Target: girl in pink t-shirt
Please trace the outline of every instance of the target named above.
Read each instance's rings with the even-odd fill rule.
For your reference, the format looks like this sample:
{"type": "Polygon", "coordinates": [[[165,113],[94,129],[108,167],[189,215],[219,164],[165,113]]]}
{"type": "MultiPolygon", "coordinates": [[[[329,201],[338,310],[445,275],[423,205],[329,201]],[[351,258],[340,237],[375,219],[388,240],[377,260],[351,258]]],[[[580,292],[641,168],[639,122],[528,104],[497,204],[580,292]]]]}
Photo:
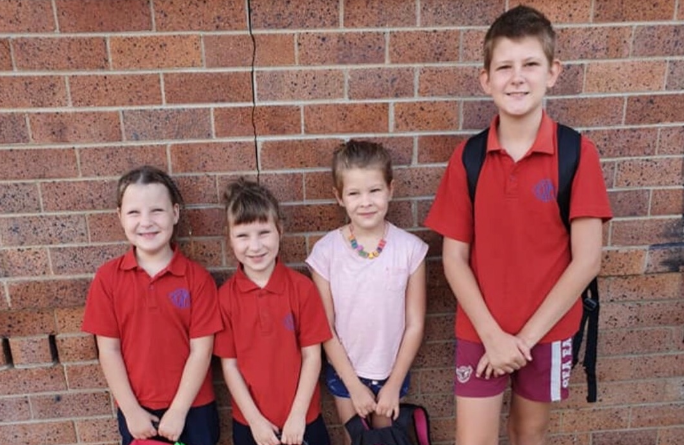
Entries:
{"type": "Polygon", "coordinates": [[[398,416],[400,398],[407,394],[409,381],[408,371],[422,341],[425,315],[425,257],[428,246],[417,237],[393,225],[385,219],[394,188],[390,156],[380,144],[352,140],[336,149],[333,156],[334,194],[340,206],[345,207],[349,223],[329,233],[317,242],[306,261],[321,295],[334,337],[323,345],[329,362],[326,371],[327,386],[333,395],[341,422],[346,423],[354,414],[371,419],[373,427],[387,426],[398,416]]]}

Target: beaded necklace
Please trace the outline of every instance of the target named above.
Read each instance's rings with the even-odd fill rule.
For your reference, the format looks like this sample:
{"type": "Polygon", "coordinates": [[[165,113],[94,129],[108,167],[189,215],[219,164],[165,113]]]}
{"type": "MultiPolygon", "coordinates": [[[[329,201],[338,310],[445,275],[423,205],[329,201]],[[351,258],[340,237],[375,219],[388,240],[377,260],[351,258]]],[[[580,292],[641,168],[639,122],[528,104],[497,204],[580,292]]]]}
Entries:
{"type": "Polygon", "coordinates": [[[360,245],[354,235],[353,230],[353,225],[349,223],[349,230],[350,234],[348,238],[351,246],[361,257],[369,259],[373,259],[378,257],[383,250],[386,244],[386,240],[385,238],[387,230],[387,225],[385,222],[385,231],[383,237],[379,242],[377,247],[374,251],[370,252],[365,251],[362,245],[360,245]]]}

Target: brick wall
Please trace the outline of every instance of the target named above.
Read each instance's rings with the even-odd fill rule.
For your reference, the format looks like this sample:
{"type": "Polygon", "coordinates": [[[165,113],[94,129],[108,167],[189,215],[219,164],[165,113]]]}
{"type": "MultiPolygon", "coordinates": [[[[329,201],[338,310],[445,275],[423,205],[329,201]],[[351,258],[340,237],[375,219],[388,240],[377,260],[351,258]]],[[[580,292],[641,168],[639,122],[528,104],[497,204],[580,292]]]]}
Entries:
{"type": "MultiPolygon", "coordinates": [[[[441,273],[439,239],[420,226],[454,144],[488,123],[494,109],[477,85],[481,42],[488,22],[516,1],[394,0],[251,0],[251,18],[246,0],[3,0],[0,4],[0,438],[0,444],[116,444],[113,401],[98,366],[93,338],[78,332],[87,288],[96,266],[127,249],[114,212],[114,184],[121,172],[145,162],[170,170],[180,184],[188,202],[183,228],[183,248],[223,280],[235,265],[223,239],[224,227],[219,201],[220,190],[235,176],[256,174],[276,191],[287,213],[284,259],[299,267],[315,239],[344,220],[331,198],[327,167],[331,148],[346,137],[371,138],[383,141],[394,154],[398,187],[389,218],[430,242],[428,332],[414,367],[411,399],[429,406],[435,442],[453,441],[452,336],[454,301],[441,273]]],[[[552,117],[582,129],[598,143],[616,218],[605,227],[602,330],[599,352],[600,402],[586,405],[582,372],[574,373],[572,398],[552,411],[553,444],[681,444],[684,431],[684,301],[682,279],[682,185],[684,154],[684,3],[680,0],[548,0],[531,0],[557,24],[560,56],[566,67],[547,104],[552,117]]],[[[328,397],[324,408],[337,444],[341,436],[328,397]]],[[[217,387],[224,421],[228,419],[227,393],[218,376],[217,387]]]]}

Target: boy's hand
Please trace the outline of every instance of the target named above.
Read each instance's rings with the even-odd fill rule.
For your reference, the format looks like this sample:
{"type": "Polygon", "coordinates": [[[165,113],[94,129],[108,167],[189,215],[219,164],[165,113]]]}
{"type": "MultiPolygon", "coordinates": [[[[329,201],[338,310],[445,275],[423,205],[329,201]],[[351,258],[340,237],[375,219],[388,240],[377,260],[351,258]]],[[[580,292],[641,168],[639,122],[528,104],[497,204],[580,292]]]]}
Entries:
{"type": "Polygon", "coordinates": [[[531,358],[529,349],[523,340],[515,336],[502,332],[494,338],[484,345],[486,360],[481,359],[476,371],[476,376],[488,378],[492,375],[499,376],[507,373],[511,373],[525,366],[531,358]]]}
{"type": "Polygon", "coordinates": [[[184,429],[187,412],[183,412],[179,410],[169,409],[163,415],[159,424],[158,433],[159,435],[168,439],[172,442],[178,441],[184,429]]]}
{"type": "Polygon", "coordinates": [[[290,413],[283,427],[280,440],[282,444],[297,445],[302,443],[306,426],[305,419],[305,414],[304,416],[296,414],[290,413]]]}
{"type": "Polygon", "coordinates": [[[355,410],[360,417],[364,418],[376,410],[376,403],[374,394],[369,388],[359,381],[354,387],[349,389],[350,396],[355,410]]]}
{"type": "Polygon", "coordinates": [[[159,421],[158,417],[150,413],[141,407],[138,407],[137,411],[127,416],[125,416],[127,427],[131,435],[136,439],[148,439],[157,435],[157,431],[152,424],[159,421]]]}
{"type": "Polygon", "coordinates": [[[398,418],[400,406],[400,388],[395,388],[390,385],[385,384],[379,392],[375,413],[381,416],[385,416],[394,420],[398,418]]]}
{"type": "Polygon", "coordinates": [[[278,428],[265,418],[261,417],[249,425],[254,439],[257,445],[278,445],[280,442],[275,434],[278,432],[278,428]]]}

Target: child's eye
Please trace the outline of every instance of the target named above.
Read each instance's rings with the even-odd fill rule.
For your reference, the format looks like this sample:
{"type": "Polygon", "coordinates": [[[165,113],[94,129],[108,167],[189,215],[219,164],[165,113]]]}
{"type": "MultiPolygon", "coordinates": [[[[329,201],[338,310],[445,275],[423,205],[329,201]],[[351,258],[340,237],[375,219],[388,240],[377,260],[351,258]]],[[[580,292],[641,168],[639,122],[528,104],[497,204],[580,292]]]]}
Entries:
{"type": "Polygon", "coordinates": [[[497,67],[497,71],[500,71],[505,70],[510,68],[510,65],[501,65],[497,67]]]}
{"type": "Polygon", "coordinates": [[[272,232],[269,230],[262,230],[264,231],[260,231],[259,234],[261,236],[269,235],[272,232]]]}
{"type": "Polygon", "coordinates": [[[348,192],[347,195],[350,196],[354,196],[358,195],[358,192],[354,192],[356,191],[352,192],[348,192]]]}
{"type": "Polygon", "coordinates": [[[535,61],[531,62],[528,62],[524,65],[527,66],[535,66],[539,65],[539,63],[535,61]]]}
{"type": "Polygon", "coordinates": [[[139,214],[139,211],[135,210],[131,210],[127,212],[127,215],[135,215],[139,214]]]}
{"type": "Polygon", "coordinates": [[[375,193],[379,192],[382,190],[379,188],[375,188],[370,190],[372,191],[370,192],[375,193]]]}

